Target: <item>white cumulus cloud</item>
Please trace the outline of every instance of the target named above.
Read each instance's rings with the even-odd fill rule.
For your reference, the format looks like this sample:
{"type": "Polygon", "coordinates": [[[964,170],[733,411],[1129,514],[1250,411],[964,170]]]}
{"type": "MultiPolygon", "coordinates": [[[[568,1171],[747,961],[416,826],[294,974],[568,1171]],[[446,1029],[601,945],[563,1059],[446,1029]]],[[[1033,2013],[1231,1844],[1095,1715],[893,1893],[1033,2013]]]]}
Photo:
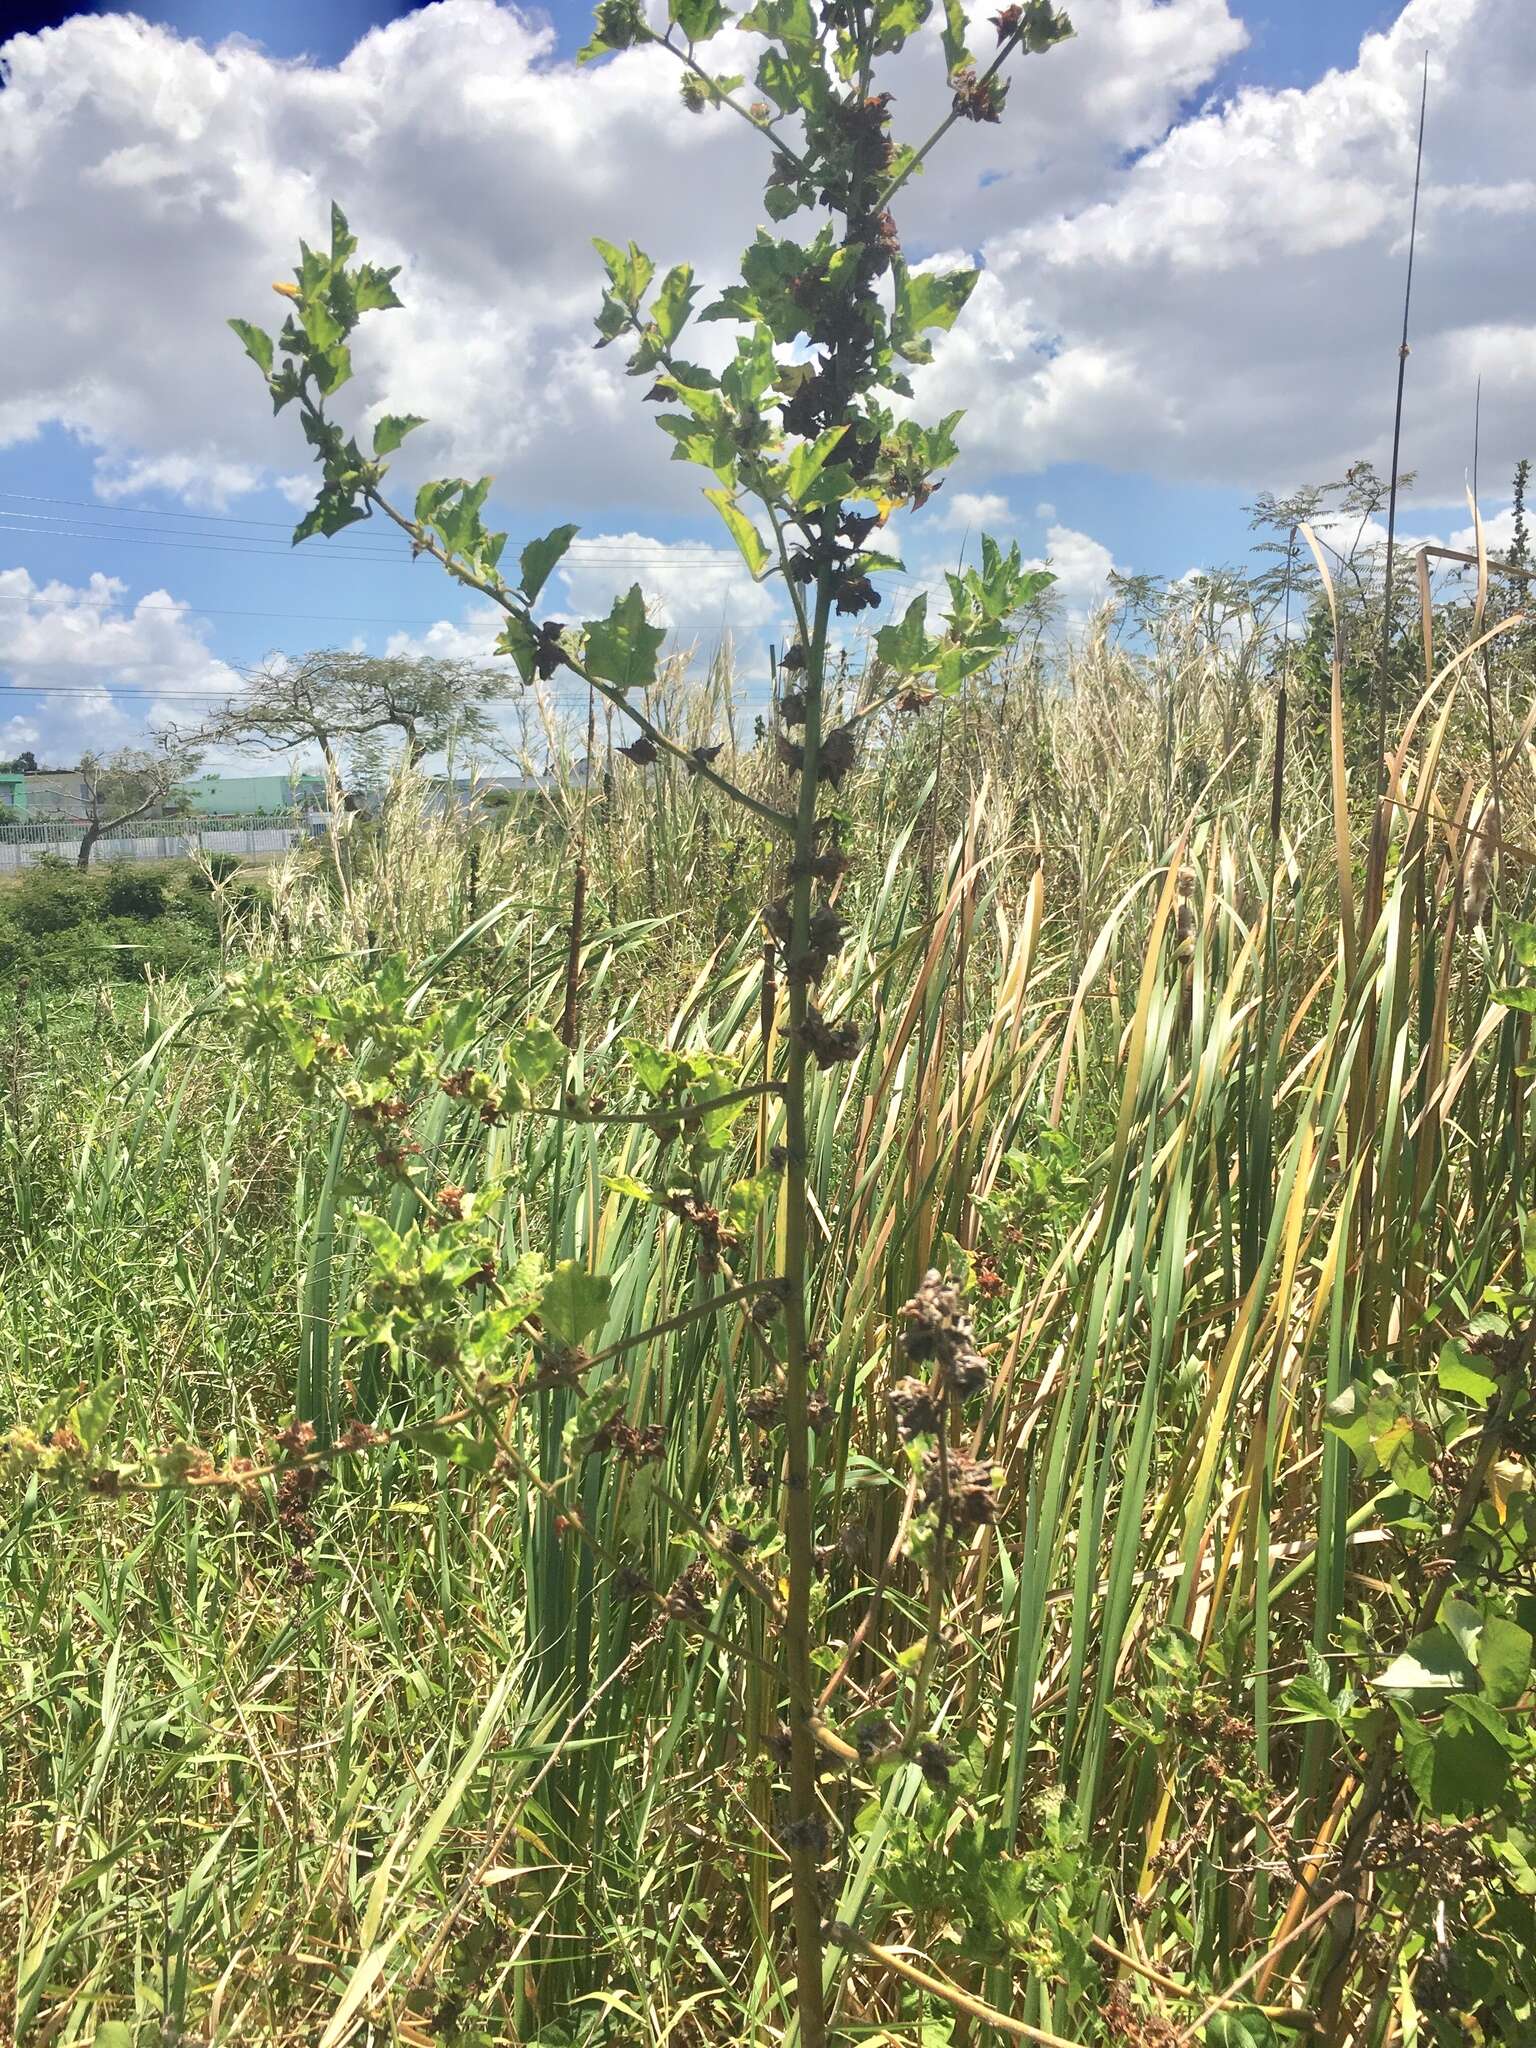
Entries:
{"type": "Polygon", "coordinates": [[[137,741],[149,726],[196,728],[219,697],[239,687],[235,672],[211,653],[189,608],[161,589],[130,603],[121,580],[97,573],[83,587],[56,581],[38,583],[25,569],[0,569],[0,750],[8,756],[24,748],[70,764],[84,751],[102,752],[137,741]]]}

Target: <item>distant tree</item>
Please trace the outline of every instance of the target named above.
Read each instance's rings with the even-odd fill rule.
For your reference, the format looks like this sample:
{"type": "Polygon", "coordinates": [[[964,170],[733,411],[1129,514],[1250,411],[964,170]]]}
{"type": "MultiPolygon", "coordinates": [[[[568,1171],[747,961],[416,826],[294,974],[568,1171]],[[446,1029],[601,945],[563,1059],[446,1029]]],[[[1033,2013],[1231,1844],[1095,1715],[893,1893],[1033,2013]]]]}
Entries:
{"type": "Polygon", "coordinates": [[[176,784],[193,769],[196,761],[174,734],[159,737],[151,749],[122,749],[107,757],[83,756],[79,765],[85,811],[85,830],[77,856],[77,868],[87,871],[93,850],[104,834],[157,808],[178,807],[176,784]]]}
{"type": "Polygon", "coordinates": [[[339,779],[341,772],[338,747],[355,736],[352,703],[344,688],[338,664],[346,658],[325,650],[293,659],[274,657],[245,673],[245,693],[227,703],[205,727],[203,737],[210,742],[278,753],[318,748],[330,772],[339,779]]]}
{"type": "Polygon", "coordinates": [[[32,750],[25,750],[9,762],[0,771],[12,774],[35,774],[39,772],[36,758],[32,750]]]}
{"type": "Polygon", "coordinates": [[[497,752],[501,739],[489,708],[502,693],[502,675],[482,664],[436,657],[360,660],[354,683],[360,715],[374,721],[377,730],[395,729],[403,736],[407,763],[413,768],[428,756],[451,750],[461,753],[497,752]]]}
{"type": "Polygon", "coordinates": [[[247,673],[245,693],[229,702],[204,731],[206,741],[278,752],[317,749],[338,782],[342,777],[342,754],[372,736],[398,731],[410,765],[451,746],[474,752],[499,751],[499,736],[489,708],[503,690],[499,672],[476,663],[436,657],[375,657],[342,650],[318,650],[296,658],[273,657],[247,673]]]}

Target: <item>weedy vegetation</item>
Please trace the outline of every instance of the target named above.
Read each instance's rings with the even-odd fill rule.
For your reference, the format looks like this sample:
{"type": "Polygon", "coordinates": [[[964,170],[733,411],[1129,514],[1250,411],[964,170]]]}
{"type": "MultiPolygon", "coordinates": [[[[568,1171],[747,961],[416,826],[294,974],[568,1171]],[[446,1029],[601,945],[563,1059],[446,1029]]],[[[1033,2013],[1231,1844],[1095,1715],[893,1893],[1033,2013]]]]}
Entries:
{"type": "MultiPolygon", "coordinates": [[[[399,302],[336,210],[327,251],[304,249],[280,334],[233,322],[279,409],[296,407],[322,475],[299,539],[379,516],[497,607],[521,683],[575,703],[592,769],[499,816],[430,813],[411,760],[375,821],[350,821],[255,890],[207,877],[220,973],[149,977],[137,995],[10,987],[0,1042],[0,1307],[12,1421],[3,1443],[4,1998],[18,2040],[602,2044],[1042,2043],[1093,2048],[1527,2042],[1536,2031],[1531,1656],[1536,1623],[1536,1255],[1527,1135],[1535,981],[1529,632],[1481,567],[1474,595],[1389,590],[1326,546],[1326,499],[1259,509],[1278,550],[1260,577],[1158,593],[1140,585],[1059,658],[1035,630],[1051,579],[987,539],[932,619],[926,596],[855,642],[899,512],[918,512],[956,451],[957,417],[928,426],[892,409],[975,278],[908,269],[892,209],[954,125],[1002,117],[1014,62],[1045,67],[1070,24],[1042,0],[1005,8],[986,61],[945,6],[950,113],[920,147],[895,141],[881,67],[927,19],[927,0],[758,0],[758,102],[704,65],[719,0],[675,0],[664,36],[627,0],[605,0],[588,56],[653,42],[677,59],[688,105],[760,132],[772,222],[815,214],[804,241],[761,231],[720,298],[699,310],[692,272],[604,242],[599,342],[617,344],[757,577],[779,577],[795,626],[758,736],[739,731],[722,664],[701,681],[667,660],[638,586],[582,624],[547,616],[542,593],[576,530],[561,526],[504,571],[483,480],[432,481],[402,510],[386,473],[414,418],[383,418],[366,456],[334,412],[358,322],[399,302]],[[717,373],[680,354],[690,320],[728,323],[735,349],[717,373]],[[1396,734],[1377,772],[1377,689],[1396,734]]],[[[39,932],[64,878],[43,876],[12,921],[39,932]]]]}

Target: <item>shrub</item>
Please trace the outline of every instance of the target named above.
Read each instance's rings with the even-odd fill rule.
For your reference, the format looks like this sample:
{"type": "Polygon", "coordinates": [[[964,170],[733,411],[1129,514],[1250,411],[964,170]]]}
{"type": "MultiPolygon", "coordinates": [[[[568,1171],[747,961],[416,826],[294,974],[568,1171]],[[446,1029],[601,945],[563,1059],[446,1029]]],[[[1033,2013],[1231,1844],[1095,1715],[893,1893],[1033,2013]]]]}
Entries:
{"type": "Polygon", "coordinates": [[[157,871],[133,867],[119,861],[108,868],[101,906],[106,916],[152,921],[166,914],[167,900],[165,878],[157,871]]]}
{"type": "Polygon", "coordinates": [[[101,888],[96,876],[81,874],[54,856],[45,855],[24,872],[11,906],[11,916],[23,932],[36,936],[72,931],[94,920],[101,912],[101,888]]]}

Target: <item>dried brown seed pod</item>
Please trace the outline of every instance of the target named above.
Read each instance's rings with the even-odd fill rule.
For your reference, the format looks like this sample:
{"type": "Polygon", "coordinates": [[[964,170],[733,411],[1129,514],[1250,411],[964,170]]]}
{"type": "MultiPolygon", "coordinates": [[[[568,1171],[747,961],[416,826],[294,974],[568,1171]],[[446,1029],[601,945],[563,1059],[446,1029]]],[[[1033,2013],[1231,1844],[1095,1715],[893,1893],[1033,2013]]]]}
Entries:
{"type": "Polygon", "coordinates": [[[818,758],[818,777],[835,787],[839,785],[851,770],[856,759],[856,742],[854,728],[846,725],[834,729],[824,736],[818,758]]]}
{"type": "Polygon", "coordinates": [[[933,1433],[938,1428],[939,1412],[930,1389],[917,1379],[905,1376],[887,1389],[885,1397],[896,1421],[898,1433],[903,1441],[909,1441],[915,1436],[933,1433]]]}
{"type": "Polygon", "coordinates": [[[819,1069],[825,1070],[837,1064],[848,1062],[856,1058],[862,1042],[860,1027],[854,1022],[846,1019],[836,1024],[829,1023],[812,1003],[797,1034],[819,1069]]]}

